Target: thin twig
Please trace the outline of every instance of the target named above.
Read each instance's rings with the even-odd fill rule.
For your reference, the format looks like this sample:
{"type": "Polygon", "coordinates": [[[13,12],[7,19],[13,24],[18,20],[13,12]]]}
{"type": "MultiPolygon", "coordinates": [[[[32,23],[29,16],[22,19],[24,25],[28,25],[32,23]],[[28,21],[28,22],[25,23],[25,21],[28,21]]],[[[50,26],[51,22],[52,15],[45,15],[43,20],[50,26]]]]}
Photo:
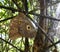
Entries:
{"type": "Polygon", "coordinates": [[[0,8],[9,9],[7,10],[15,11],[19,11],[19,10],[11,7],[7,7],[2,5],[2,7],[0,4],[0,8]]]}
{"type": "Polygon", "coordinates": [[[15,5],[16,5],[19,10],[22,10],[17,3],[16,0],[12,0],[15,5]]]}
{"type": "MultiPolygon", "coordinates": [[[[25,39],[25,48],[24,52],[29,52],[29,42],[27,36],[25,39]]],[[[23,0],[25,1],[24,4],[26,13],[28,13],[28,4],[27,0],[23,0]]]]}
{"type": "Polygon", "coordinates": [[[54,17],[46,15],[47,16],[43,15],[30,12],[29,13],[29,14],[42,17],[52,20],[56,21],[60,21],[60,19],[58,19],[54,17]]]}
{"type": "Polygon", "coordinates": [[[3,8],[9,10],[16,12],[21,12],[25,13],[25,11],[17,9],[11,7],[7,7],[2,5],[2,7],[0,4],[0,8],[3,8]]]}
{"type": "MultiPolygon", "coordinates": [[[[27,13],[24,11],[20,10],[10,7],[5,6],[1,5],[3,6],[0,5],[0,8],[2,8],[13,11],[18,12],[22,12],[25,13],[23,12],[27,13]]],[[[33,16],[33,13],[30,12],[37,11],[39,9],[35,9],[28,12],[29,15],[31,13],[33,16]]]]}
{"type": "Polygon", "coordinates": [[[44,15],[41,15],[41,18],[43,16],[45,18],[56,21],[60,21],[60,19],[54,18],[56,17],[49,16],[45,15],[47,16],[44,15]]]}
{"type": "MultiPolygon", "coordinates": [[[[60,21],[60,19],[55,18],[50,16],[40,15],[41,14],[32,13],[31,11],[29,12],[28,13],[29,14],[35,15],[38,16],[42,16],[40,17],[45,16],[43,17],[51,20],[60,21]]],[[[20,10],[12,8],[12,7],[0,6],[0,8],[8,9],[9,10],[17,12],[17,11],[20,12],[26,13],[25,11],[20,10]]]]}
{"type": "MultiPolygon", "coordinates": [[[[55,46],[53,45],[51,45],[47,47],[47,49],[52,48],[50,47],[55,46]]],[[[60,43],[60,40],[54,43],[56,46],[56,44],[60,43]]]]}
{"type": "MultiPolygon", "coordinates": [[[[56,19],[56,18],[50,16],[46,16],[44,15],[44,19],[45,18],[52,20],[59,21],[60,21],[60,19],[56,19]]],[[[16,16],[12,16],[12,17],[7,18],[0,21],[1,22],[14,18],[16,16]]],[[[39,16],[39,15],[42,17],[43,17],[43,16],[40,15],[40,14],[35,14],[31,13],[34,15],[39,16]]]]}
{"type": "Polygon", "coordinates": [[[0,23],[6,21],[15,17],[17,16],[13,16],[2,20],[0,20],[0,23]]]}
{"type": "Polygon", "coordinates": [[[18,50],[22,52],[24,52],[20,49],[19,49],[11,43],[5,40],[0,37],[0,39],[7,43],[18,50]]]}

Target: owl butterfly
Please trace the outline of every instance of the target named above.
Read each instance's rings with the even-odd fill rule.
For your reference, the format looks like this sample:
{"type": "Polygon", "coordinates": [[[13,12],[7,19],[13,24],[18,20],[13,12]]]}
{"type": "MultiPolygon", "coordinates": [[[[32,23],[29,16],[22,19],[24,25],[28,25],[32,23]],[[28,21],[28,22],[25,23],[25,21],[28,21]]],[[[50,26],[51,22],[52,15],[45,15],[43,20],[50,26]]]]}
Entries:
{"type": "Polygon", "coordinates": [[[19,13],[19,15],[12,19],[11,18],[10,26],[9,35],[10,39],[14,40],[15,39],[21,37],[25,37],[32,38],[36,36],[36,29],[31,21],[32,20],[30,20],[27,18],[25,17],[27,16],[22,13],[19,13]]]}

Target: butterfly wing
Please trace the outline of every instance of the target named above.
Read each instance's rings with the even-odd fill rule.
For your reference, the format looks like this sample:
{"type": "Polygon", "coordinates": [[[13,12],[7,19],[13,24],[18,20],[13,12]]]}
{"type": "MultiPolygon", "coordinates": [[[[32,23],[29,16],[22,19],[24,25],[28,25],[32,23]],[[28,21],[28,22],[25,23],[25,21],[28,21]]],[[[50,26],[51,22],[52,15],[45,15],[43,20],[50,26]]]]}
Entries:
{"type": "Polygon", "coordinates": [[[17,38],[20,37],[28,37],[32,38],[36,36],[36,31],[33,25],[27,17],[26,19],[26,16],[22,13],[19,14],[19,15],[12,19],[11,18],[10,26],[9,35],[11,40],[12,38],[12,40],[17,38]]]}

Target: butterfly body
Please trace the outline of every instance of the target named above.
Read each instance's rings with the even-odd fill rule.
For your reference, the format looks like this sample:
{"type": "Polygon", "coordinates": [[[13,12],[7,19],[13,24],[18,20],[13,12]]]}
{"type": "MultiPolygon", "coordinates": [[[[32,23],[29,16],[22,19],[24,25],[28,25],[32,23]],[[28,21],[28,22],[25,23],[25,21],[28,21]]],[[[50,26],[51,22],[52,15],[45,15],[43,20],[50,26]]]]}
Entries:
{"type": "Polygon", "coordinates": [[[11,20],[10,24],[10,28],[9,33],[10,39],[15,39],[19,37],[25,37],[32,38],[36,36],[36,29],[35,28],[29,19],[27,18],[26,17],[23,13],[20,13],[20,14],[11,20]]]}

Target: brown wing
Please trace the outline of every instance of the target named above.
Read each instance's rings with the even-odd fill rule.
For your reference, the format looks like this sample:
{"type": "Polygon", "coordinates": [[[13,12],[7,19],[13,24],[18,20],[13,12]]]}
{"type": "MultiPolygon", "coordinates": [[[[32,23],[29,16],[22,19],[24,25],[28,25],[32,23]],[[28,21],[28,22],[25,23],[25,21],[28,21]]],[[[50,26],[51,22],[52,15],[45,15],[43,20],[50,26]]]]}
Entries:
{"type": "Polygon", "coordinates": [[[17,38],[20,37],[21,34],[18,33],[18,27],[21,20],[20,18],[24,18],[22,17],[24,16],[21,12],[20,15],[17,16],[12,19],[11,19],[10,23],[9,36],[11,40],[12,38],[12,40],[17,38]]]}
{"type": "Polygon", "coordinates": [[[10,24],[10,28],[9,33],[10,39],[12,39],[12,40],[22,36],[25,37],[33,37],[37,34],[36,33],[35,29],[32,24],[28,19],[29,18],[25,18],[27,17],[22,13],[20,13],[20,14],[11,20],[10,24]],[[29,29],[28,25],[29,26],[31,27],[30,31],[28,28],[27,30],[27,26],[29,29]]]}

